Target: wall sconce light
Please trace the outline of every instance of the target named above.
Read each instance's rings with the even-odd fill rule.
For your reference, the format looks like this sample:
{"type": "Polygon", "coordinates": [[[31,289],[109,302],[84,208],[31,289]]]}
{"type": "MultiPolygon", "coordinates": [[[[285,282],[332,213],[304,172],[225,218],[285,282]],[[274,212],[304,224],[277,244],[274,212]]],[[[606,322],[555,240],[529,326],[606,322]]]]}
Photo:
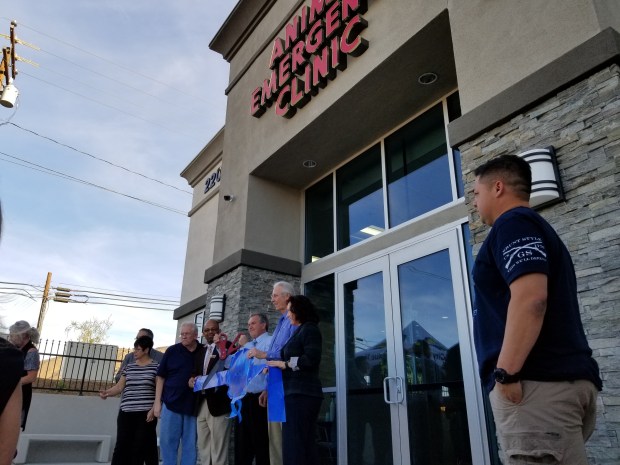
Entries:
{"type": "Polygon", "coordinates": [[[220,322],[224,320],[224,312],[226,296],[224,295],[213,296],[210,301],[209,318],[210,319],[220,322]]]}
{"type": "Polygon", "coordinates": [[[2,92],[0,99],[0,104],[8,108],[13,108],[16,102],[19,92],[13,83],[12,79],[10,79],[9,84],[5,86],[2,92]]]}
{"type": "Polygon", "coordinates": [[[545,148],[529,150],[517,155],[529,163],[532,174],[532,190],[530,198],[530,205],[534,208],[545,206],[565,199],[564,195],[554,147],[550,146],[545,148]]]}

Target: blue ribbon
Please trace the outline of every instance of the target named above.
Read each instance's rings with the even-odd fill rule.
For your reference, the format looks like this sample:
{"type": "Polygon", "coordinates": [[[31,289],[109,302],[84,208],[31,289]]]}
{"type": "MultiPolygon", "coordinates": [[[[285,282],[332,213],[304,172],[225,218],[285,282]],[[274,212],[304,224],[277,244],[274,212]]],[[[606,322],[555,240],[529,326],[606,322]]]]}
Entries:
{"type": "Polygon", "coordinates": [[[268,421],[273,422],[286,422],[286,416],[284,400],[284,393],[282,379],[282,373],[281,369],[274,367],[269,367],[268,385],[267,389],[268,395],[268,421]]]}
{"type": "Polygon", "coordinates": [[[238,417],[242,421],[241,414],[242,399],[247,392],[247,388],[251,384],[253,393],[267,389],[268,395],[268,419],[272,422],[282,422],[286,421],[284,401],[284,395],[281,370],[270,366],[267,377],[263,372],[267,365],[255,365],[252,359],[247,358],[247,349],[243,348],[230,357],[229,369],[215,373],[212,377],[200,376],[196,378],[194,388],[195,392],[224,385],[229,385],[228,395],[231,399],[231,411],[230,418],[238,417]]]}

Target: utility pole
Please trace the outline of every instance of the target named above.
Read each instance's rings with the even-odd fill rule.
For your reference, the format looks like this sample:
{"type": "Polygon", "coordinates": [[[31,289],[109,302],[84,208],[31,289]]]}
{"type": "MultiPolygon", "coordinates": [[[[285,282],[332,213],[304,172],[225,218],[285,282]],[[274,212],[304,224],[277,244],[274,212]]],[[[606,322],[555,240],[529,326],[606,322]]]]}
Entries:
{"type": "Polygon", "coordinates": [[[0,89],[4,89],[4,84],[2,81],[6,78],[6,85],[8,85],[10,77],[10,67],[9,63],[10,49],[7,47],[2,49],[2,60],[0,63],[0,89]]]}
{"type": "Polygon", "coordinates": [[[2,64],[0,67],[0,76],[6,78],[6,87],[10,84],[11,80],[15,80],[17,72],[15,66],[16,55],[15,54],[15,46],[16,42],[15,33],[16,22],[12,21],[10,27],[10,33],[9,37],[10,42],[10,46],[2,49],[3,53],[2,64]]]}
{"type": "Polygon", "coordinates": [[[17,77],[16,61],[21,61],[26,62],[38,68],[38,64],[21,57],[16,54],[16,44],[19,43],[38,50],[38,47],[32,45],[18,39],[15,34],[15,29],[17,25],[17,21],[11,21],[10,26],[10,34],[7,36],[1,33],[0,36],[9,39],[10,45],[2,49],[2,62],[0,65],[0,105],[9,108],[13,108],[16,104],[19,93],[13,82],[17,77]]]}
{"type": "Polygon", "coordinates": [[[45,286],[43,294],[41,306],[38,319],[37,325],[37,329],[40,335],[41,334],[46,310],[47,310],[48,298],[49,291],[51,282],[52,273],[48,272],[45,286]]]}

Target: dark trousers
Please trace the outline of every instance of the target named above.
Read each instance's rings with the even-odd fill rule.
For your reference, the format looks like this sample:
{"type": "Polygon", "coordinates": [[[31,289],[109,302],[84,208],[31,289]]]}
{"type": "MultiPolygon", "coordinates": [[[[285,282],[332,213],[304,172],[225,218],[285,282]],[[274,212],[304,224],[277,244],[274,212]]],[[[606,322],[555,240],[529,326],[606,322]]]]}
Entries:
{"type": "Polygon", "coordinates": [[[242,420],[237,419],[236,424],[235,459],[235,465],[252,465],[254,457],[256,459],[256,465],[270,465],[268,428],[267,417],[267,408],[260,406],[258,400],[260,394],[247,393],[242,400],[241,414],[242,420]]]}
{"type": "Polygon", "coordinates": [[[282,422],[283,461],[283,465],[315,465],[320,463],[316,439],[316,434],[317,420],[320,408],[322,402],[322,398],[300,395],[287,395],[285,398],[286,422],[282,422]]]}
{"type": "Polygon", "coordinates": [[[157,448],[157,439],[156,432],[157,418],[150,422],[146,421],[147,412],[127,412],[119,411],[117,419],[117,439],[113,454],[112,465],[158,465],[159,463],[157,448]]]}
{"type": "Polygon", "coordinates": [[[21,424],[21,428],[24,432],[26,424],[32,397],[32,384],[23,384],[22,387],[22,407],[21,424]]]}

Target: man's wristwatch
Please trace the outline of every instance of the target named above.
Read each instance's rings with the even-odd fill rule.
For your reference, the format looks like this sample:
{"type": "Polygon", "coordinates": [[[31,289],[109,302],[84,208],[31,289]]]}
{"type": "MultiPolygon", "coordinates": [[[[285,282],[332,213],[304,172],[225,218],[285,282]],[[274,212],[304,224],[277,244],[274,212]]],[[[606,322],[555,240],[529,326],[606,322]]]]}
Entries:
{"type": "Polygon", "coordinates": [[[518,382],[520,379],[520,373],[508,374],[505,369],[501,368],[496,368],[493,373],[494,379],[497,383],[504,384],[510,384],[518,382]]]}

